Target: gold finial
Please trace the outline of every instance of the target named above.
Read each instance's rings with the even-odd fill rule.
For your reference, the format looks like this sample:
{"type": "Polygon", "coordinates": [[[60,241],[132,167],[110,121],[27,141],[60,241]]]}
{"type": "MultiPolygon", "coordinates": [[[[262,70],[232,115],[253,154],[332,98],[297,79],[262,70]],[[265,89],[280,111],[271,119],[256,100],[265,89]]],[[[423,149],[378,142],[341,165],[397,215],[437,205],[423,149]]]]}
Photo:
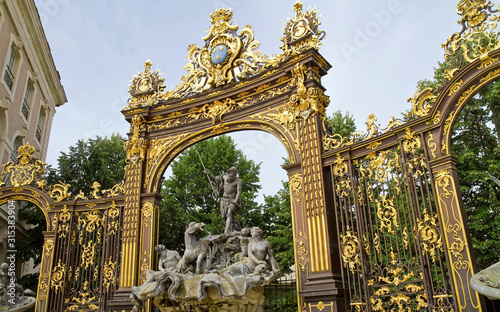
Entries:
{"type": "Polygon", "coordinates": [[[35,151],[35,147],[31,146],[30,145],[28,141],[25,145],[19,147],[18,150],[19,154],[18,159],[19,159],[19,163],[24,165],[28,163],[29,163],[30,159],[34,153],[35,151]]]}
{"type": "Polygon", "coordinates": [[[212,13],[211,12],[210,19],[211,23],[215,25],[219,24],[222,22],[228,22],[232,19],[233,13],[234,12],[230,9],[221,8],[212,13]]]}
{"type": "Polygon", "coordinates": [[[153,64],[151,60],[148,59],[145,63],[144,65],[145,71],[145,72],[149,72],[152,65],[153,64]]]}
{"type": "Polygon", "coordinates": [[[297,1],[294,6],[294,9],[293,9],[296,13],[297,11],[297,14],[302,11],[302,9],[303,3],[302,3],[299,1],[297,1]]]}

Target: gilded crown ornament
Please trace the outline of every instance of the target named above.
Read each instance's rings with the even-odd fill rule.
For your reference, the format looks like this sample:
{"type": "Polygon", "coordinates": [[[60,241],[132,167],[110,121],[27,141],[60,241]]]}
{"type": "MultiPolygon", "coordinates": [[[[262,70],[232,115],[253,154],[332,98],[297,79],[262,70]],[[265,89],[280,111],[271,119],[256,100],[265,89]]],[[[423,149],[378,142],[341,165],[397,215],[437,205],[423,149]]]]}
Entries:
{"type": "Polygon", "coordinates": [[[0,174],[1,186],[6,186],[6,180],[10,181],[10,185],[17,187],[30,185],[41,180],[46,171],[45,169],[46,163],[36,159],[33,155],[36,151],[35,148],[28,143],[19,147],[18,150],[19,155],[16,158],[16,162],[11,161],[3,165],[0,174]]]}
{"type": "Polygon", "coordinates": [[[158,70],[151,72],[152,62],[149,60],[144,63],[144,71],[133,77],[133,79],[129,88],[130,99],[129,99],[127,108],[132,108],[151,105],[155,103],[159,100],[159,93],[166,87],[163,85],[164,79],[160,78],[161,74],[158,70]]]}
{"type": "Polygon", "coordinates": [[[288,21],[285,26],[284,31],[284,36],[281,40],[284,45],[280,48],[288,54],[293,52],[296,53],[300,53],[310,48],[320,49],[321,43],[320,41],[325,37],[326,33],[317,28],[321,24],[317,15],[319,13],[313,9],[303,13],[302,8],[303,4],[298,0],[294,6],[294,11],[296,12],[296,16],[288,21]]]}
{"type": "Polygon", "coordinates": [[[205,43],[201,48],[194,44],[189,45],[187,58],[189,62],[183,67],[188,73],[181,77],[181,82],[169,91],[163,92],[163,82],[158,71],[150,72],[151,61],[146,62],[144,72],[135,76],[129,90],[131,96],[125,110],[154,105],[164,101],[193,96],[205,91],[218,88],[256,76],[278,66],[285,61],[311,48],[319,49],[321,45],[320,40],[324,38],[325,32],[318,29],[320,22],[315,10],[302,11],[302,3],[298,2],[293,6],[296,16],[288,22],[284,30],[282,54],[269,57],[258,50],[260,43],[254,39],[254,32],[250,25],[244,26],[238,35],[239,25],[233,25],[233,10],[222,8],[217,10],[210,15],[211,25],[203,39],[205,43]]]}

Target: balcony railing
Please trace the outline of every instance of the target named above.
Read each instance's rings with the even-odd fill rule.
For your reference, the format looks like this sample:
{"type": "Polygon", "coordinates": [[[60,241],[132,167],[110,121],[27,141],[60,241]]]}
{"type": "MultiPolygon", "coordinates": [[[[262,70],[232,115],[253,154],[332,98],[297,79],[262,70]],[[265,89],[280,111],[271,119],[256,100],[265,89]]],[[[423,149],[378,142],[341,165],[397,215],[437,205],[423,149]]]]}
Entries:
{"type": "Polygon", "coordinates": [[[37,125],[35,133],[35,136],[39,143],[40,141],[41,143],[41,139],[42,133],[40,125],[37,125]]]}
{"type": "Polygon", "coordinates": [[[12,72],[8,65],[7,64],[4,75],[4,80],[6,83],[10,91],[11,90],[12,90],[13,83],[14,77],[12,72]]]}
{"type": "Polygon", "coordinates": [[[25,118],[28,119],[29,113],[29,107],[26,97],[23,101],[22,108],[22,112],[25,118]]]}

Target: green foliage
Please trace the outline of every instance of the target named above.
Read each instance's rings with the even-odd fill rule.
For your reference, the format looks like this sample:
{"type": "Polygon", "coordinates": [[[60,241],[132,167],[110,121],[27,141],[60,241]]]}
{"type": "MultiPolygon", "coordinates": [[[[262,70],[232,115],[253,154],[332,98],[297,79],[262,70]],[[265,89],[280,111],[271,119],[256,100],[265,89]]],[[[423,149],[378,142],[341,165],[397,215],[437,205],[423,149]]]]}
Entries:
{"type": "Polygon", "coordinates": [[[37,291],[37,290],[39,275],[38,273],[33,273],[35,274],[27,274],[18,279],[17,282],[18,283],[23,286],[24,289],[29,289],[33,291],[35,294],[37,291]]]}
{"type": "Polygon", "coordinates": [[[331,116],[327,116],[327,120],[328,124],[331,128],[333,134],[338,134],[344,137],[349,138],[353,135],[351,134],[356,131],[355,121],[353,115],[348,112],[346,112],[344,116],[341,111],[337,110],[331,116]]]}
{"type": "Polygon", "coordinates": [[[110,138],[104,137],[97,137],[86,141],[82,139],[78,140],[74,146],[69,147],[69,153],[62,152],[58,159],[58,169],[49,169],[47,180],[48,184],[53,184],[61,182],[66,183],[71,185],[70,190],[71,194],[77,194],[81,190],[86,194],[90,193],[93,182],[96,181],[100,183],[103,189],[110,188],[123,180],[126,154],[123,145],[125,138],[118,134],[113,134],[110,138]]]}
{"type": "Polygon", "coordinates": [[[478,265],[481,269],[499,261],[500,247],[500,186],[492,178],[500,178],[500,152],[498,130],[498,105],[500,98],[500,83],[492,83],[477,94],[467,103],[454,127],[452,139],[452,150],[454,155],[458,155],[457,172],[468,224],[472,240],[473,248],[478,261],[478,265]]]}
{"type": "Polygon", "coordinates": [[[184,239],[183,235],[186,225],[190,222],[203,222],[207,224],[207,230],[213,233],[224,233],[224,226],[219,210],[219,198],[213,195],[213,191],[200,160],[200,156],[206,168],[215,176],[227,171],[232,166],[238,167],[238,175],[242,182],[242,193],[241,197],[242,211],[240,218],[241,225],[258,226],[263,225],[261,209],[256,202],[257,191],[261,188],[259,181],[260,164],[246,158],[241,151],[237,149],[233,140],[227,136],[219,136],[219,137],[203,141],[181,153],[171,164],[172,172],[171,177],[164,181],[161,193],[164,199],[160,209],[159,234],[159,242],[163,243],[167,248],[181,251],[184,247],[184,239]]]}
{"type": "Polygon", "coordinates": [[[32,258],[34,262],[34,267],[41,263],[42,249],[44,241],[43,231],[46,231],[46,221],[43,212],[36,206],[25,201],[24,204],[29,204],[24,207],[22,206],[19,210],[18,217],[20,221],[24,221],[29,226],[27,230],[28,235],[25,239],[17,241],[17,253],[16,257],[22,262],[28,261],[32,258]]]}
{"type": "Polygon", "coordinates": [[[270,243],[273,249],[275,258],[279,264],[281,273],[286,274],[290,272],[290,268],[294,265],[294,257],[293,234],[292,220],[289,187],[289,182],[283,182],[283,187],[276,195],[268,196],[264,196],[264,204],[262,205],[263,219],[267,222],[262,228],[264,232],[264,236],[270,243]]]}
{"type": "Polygon", "coordinates": [[[427,88],[432,88],[435,90],[440,86],[445,84],[446,82],[445,74],[446,70],[450,69],[450,65],[446,62],[438,62],[438,67],[434,69],[434,76],[432,80],[426,79],[422,80],[418,82],[418,89],[417,93],[427,88]]]}

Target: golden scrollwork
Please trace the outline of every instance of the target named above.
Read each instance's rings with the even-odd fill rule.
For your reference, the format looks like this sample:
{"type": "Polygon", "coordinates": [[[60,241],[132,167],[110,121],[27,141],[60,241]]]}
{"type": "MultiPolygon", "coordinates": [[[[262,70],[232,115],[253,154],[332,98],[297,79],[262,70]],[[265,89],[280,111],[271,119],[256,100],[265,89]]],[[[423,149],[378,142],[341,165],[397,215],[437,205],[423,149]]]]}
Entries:
{"type": "Polygon", "coordinates": [[[291,194],[293,195],[293,199],[295,199],[297,203],[300,202],[301,199],[303,195],[302,186],[302,177],[301,173],[297,172],[297,173],[292,174],[289,179],[289,183],[291,194]]]}
{"type": "Polygon", "coordinates": [[[94,266],[95,254],[96,244],[91,241],[90,241],[85,245],[83,247],[83,251],[81,257],[81,266],[85,268],[86,269],[90,266],[94,266]]]}
{"type": "MultiPolygon", "coordinates": [[[[323,118],[323,126],[326,133],[322,138],[323,146],[323,150],[329,150],[351,145],[355,143],[370,139],[382,133],[385,133],[402,124],[402,121],[392,116],[388,123],[387,127],[384,129],[380,129],[380,125],[376,123],[377,119],[375,114],[370,114],[366,122],[365,123],[367,127],[366,133],[362,131],[352,132],[349,137],[343,137],[339,134],[330,134],[331,130],[327,125],[326,118],[323,118]]],[[[366,147],[368,148],[373,147],[372,143],[366,147]]]]}
{"type": "Polygon", "coordinates": [[[344,267],[348,267],[352,274],[356,269],[356,265],[361,265],[360,259],[359,244],[358,238],[356,233],[351,232],[350,227],[346,227],[348,228],[342,236],[341,248],[344,267]]]}
{"type": "Polygon", "coordinates": [[[108,291],[112,284],[114,287],[116,284],[116,267],[117,263],[116,261],[114,262],[112,261],[112,257],[110,255],[108,262],[104,263],[103,270],[103,284],[106,288],[106,291],[108,291]]]}
{"type": "Polygon", "coordinates": [[[392,269],[386,268],[387,272],[393,276],[380,276],[378,277],[379,281],[383,281],[389,284],[395,285],[396,286],[407,281],[411,278],[414,277],[415,273],[414,272],[410,272],[401,276],[399,275],[403,272],[403,268],[398,267],[394,269],[392,269]]]}
{"type": "Polygon", "coordinates": [[[413,132],[410,128],[406,128],[406,133],[404,137],[403,146],[403,150],[408,153],[414,153],[422,147],[421,141],[419,137],[416,136],[415,132],[413,132]]]}
{"type": "Polygon", "coordinates": [[[51,276],[51,288],[55,288],[55,291],[57,294],[60,289],[62,291],[66,269],[65,263],[61,263],[61,259],[58,259],[58,264],[53,268],[51,276]]]}
{"type": "Polygon", "coordinates": [[[146,271],[151,268],[150,267],[149,260],[150,262],[150,256],[149,252],[145,250],[142,256],[141,261],[140,270],[140,274],[142,281],[145,281],[146,279],[146,271]]]}
{"type": "Polygon", "coordinates": [[[422,117],[428,115],[431,108],[437,97],[434,93],[433,95],[434,89],[430,88],[426,88],[416,92],[415,95],[407,100],[407,101],[412,103],[412,108],[407,114],[408,117],[422,117]]]}
{"type": "Polygon", "coordinates": [[[390,293],[390,289],[387,287],[382,287],[378,290],[373,292],[374,295],[376,296],[380,296],[390,293]]]}
{"type": "Polygon", "coordinates": [[[40,275],[38,287],[38,292],[37,296],[40,300],[45,301],[47,300],[48,294],[49,286],[47,283],[49,280],[49,274],[47,273],[40,273],[40,275]]]}
{"type": "Polygon", "coordinates": [[[425,155],[424,154],[422,148],[423,145],[419,136],[409,128],[407,127],[403,142],[403,149],[407,154],[408,159],[407,164],[408,170],[414,175],[423,175],[426,171],[425,155]]]}
{"type": "Polygon", "coordinates": [[[420,286],[413,284],[410,283],[410,284],[405,285],[404,288],[407,292],[419,292],[423,290],[424,290],[425,287],[423,286],[424,285],[420,286]]]}
{"type": "Polygon", "coordinates": [[[298,237],[296,241],[297,257],[297,263],[301,270],[304,271],[306,266],[308,262],[308,254],[307,239],[303,232],[299,230],[299,234],[298,237]]]}
{"type": "Polygon", "coordinates": [[[59,221],[57,229],[58,232],[60,237],[66,237],[69,232],[70,226],[69,222],[71,217],[71,213],[68,210],[66,205],[64,205],[63,209],[60,211],[59,216],[59,221]]]}
{"type": "Polygon", "coordinates": [[[99,300],[93,294],[89,289],[89,282],[85,281],[82,286],[82,289],[78,291],[78,295],[71,298],[75,304],[70,305],[67,309],[70,311],[97,311],[100,309],[99,300]]]}
{"type": "Polygon", "coordinates": [[[427,144],[432,155],[434,159],[437,157],[436,154],[437,146],[434,140],[434,138],[430,130],[428,133],[429,140],[428,138],[427,143],[427,144]]]}
{"type": "Polygon", "coordinates": [[[142,212],[142,221],[144,225],[145,226],[149,225],[151,221],[152,216],[154,211],[154,206],[152,202],[147,202],[145,203],[144,203],[141,210],[142,212]]]}
{"type": "Polygon", "coordinates": [[[60,202],[71,196],[72,195],[68,192],[71,185],[69,184],[65,184],[61,182],[59,183],[61,184],[55,184],[51,187],[50,191],[47,192],[48,195],[56,201],[54,202],[60,202]]]}
{"type": "Polygon", "coordinates": [[[424,218],[423,220],[417,219],[417,231],[421,240],[422,247],[422,253],[427,253],[430,255],[433,262],[437,261],[437,250],[443,251],[443,247],[440,235],[437,228],[437,214],[433,216],[429,215],[425,208],[423,214],[424,218]]]}
{"type": "Polygon", "coordinates": [[[43,256],[47,258],[49,258],[52,256],[52,252],[54,248],[54,240],[52,239],[47,239],[44,245],[44,249],[43,256]]]}
{"type": "Polygon", "coordinates": [[[493,5],[491,1],[483,0],[460,0],[457,6],[457,13],[462,17],[459,22],[462,26],[462,30],[451,35],[443,45],[445,52],[445,56],[451,68],[447,70],[447,78],[451,78],[456,71],[461,68],[455,64],[456,58],[461,57],[468,63],[472,62],[477,59],[481,59],[483,61],[488,59],[488,53],[500,47],[499,33],[492,30],[496,29],[499,18],[494,9],[492,9],[493,5]]]}
{"type": "Polygon", "coordinates": [[[97,211],[87,211],[80,215],[78,219],[79,227],[86,230],[87,232],[91,233],[94,231],[103,224],[104,224],[105,220],[105,216],[101,216],[99,212],[97,211]]]}
{"type": "Polygon", "coordinates": [[[107,212],[108,217],[107,222],[107,232],[106,230],[107,235],[109,235],[116,234],[118,230],[119,224],[120,208],[116,206],[116,204],[114,200],[111,205],[107,212]]]}
{"type": "Polygon", "coordinates": [[[3,165],[0,174],[0,186],[4,186],[7,178],[11,185],[15,187],[26,186],[41,180],[46,171],[45,167],[47,164],[37,159],[32,155],[36,152],[35,148],[28,143],[24,145],[19,147],[18,150],[19,155],[16,158],[16,162],[10,161],[3,165]]]}
{"type": "Polygon", "coordinates": [[[390,297],[390,303],[391,307],[394,303],[396,303],[398,307],[398,311],[405,311],[404,304],[408,305],[410,299],[411,298],[401,293],[398,294],[398,295],[390,297]]]}

